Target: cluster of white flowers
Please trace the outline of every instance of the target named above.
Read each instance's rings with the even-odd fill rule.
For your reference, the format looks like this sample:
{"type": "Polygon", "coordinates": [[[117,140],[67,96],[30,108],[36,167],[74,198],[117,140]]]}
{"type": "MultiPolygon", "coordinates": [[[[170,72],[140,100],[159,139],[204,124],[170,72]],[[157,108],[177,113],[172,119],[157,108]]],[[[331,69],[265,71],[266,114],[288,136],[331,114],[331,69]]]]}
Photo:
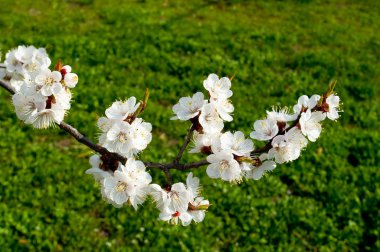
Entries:
{"type": "Polygon", "coordinates": [[[199,178],[193,177],[193,173],[189,173],[186,181],[186,185],[179,183],[174,184],[169,188],[162,189],[158,184],[151,184],[152,178],[146,170],[144,163],[133,158],[129,158],[125,165],[118,163],[117,169],[113,172],[107,168],[106,162],[103,161],[101,157],[97,155],[93,155],[90,159],[91,168],[86,171],[87,174],[91,174],[101,187],[101,192],[106,201],[116,207],[120,207],[127,203],[136,209],[146,200],[147,196],[151,196],[156,203],[156,205],[160,212],[159,218],[165,221],[169,221],[173,224],[180,222],[185,226],[190,224],[193,219],[195,223],[203,221],[205,215],[205,211],[209,206],[209,201],[200,196],[200,189],[199,178]]]}
{"type": "Polygon", "coordinates": [[[186,180],[186,185],[182,183],[175,183],[168,189],[162,189],[158,184],[152,184],[150,193],[155,202],[157,207],[160,211],[159,217],[161,220],[168,221],[173,224],[181,222],[183,226],[187,226],[193,221],[197,223],[203,221],[205,215],[205,211],[210,206],[209,201],[200,196],[200,189],[199,180],[197,177],[193,177],[193,173],[189,173],[186,180]]]}
{"type": "Polygon", "coordinates": [[[286,109],[278,111],[273,111],[267,112],[267,118],[263,120],[259,120],[254,123],[254,131],[250,133],[251,138],[261,141],[269,141],[271,147],[267,153],[266,159],[273,160],[277,163],[280,164],[298,159],[302,150],[306,147],[309,141],[315,142],[320,135],[322,128],[321,122],[327,117],[332,120],[336,120],[339,116],[338,112],[339,102],[339,97],[332,93],[326,97],[322,97],[318,95],[314,95],[310,97],[303,95],[298,99],[298,103],[293,107],[294,113],[289,113],[286,109]]]}
{"type": "MultiPolygon", "coordinates": [[[[180,98],[178,103],[173,106],[174,120],[190,121],[192,125],[190,133],[193,133],[194,147],[188,152],[205,154],[208,166],[206,172],[209,177],[235,183],[241,182],[244,178],[258,180],[266,173],[275,169],[277,165],[298,159],[302,151],[307,145],[309,141],[314,142],[319,138],[322,130],[321,122],[327,118],[334,120],[339,118],[340,99],[333,91],[335,83],[332,84],[324,95],[300,96],[291,113],[287,108],[268,111],[266,118],[254,122],[250,137],[255,140],[264,142],[263,146],[256,149],[252,140],[245,137],[243,131],[223,132],[224,122],[232,122],[234,107],[230,100],[233,94],[231,90],[231,80],[226,77],[220,78],[215,74],[210,74],[202,84],[208,93],[207,97],[200,91],[188,97],[180,98]]],[[[137,209],[149,196],[154,200],[159,211],[159,219],[175,224],[189,225],[193,221],[197,223],[203,221],[206,211],[210,205],[209,201],[200,196],[200,180],[189,173],[186,180],[186,184],[179,182],[172,185],[168,169],[162,163],[157,166],[164,171],[169,183],[163,188],[157,184],[151,184],[152,178],[143,162],[136,159],[139,153],[145,149],[152,139],[152,125],[138,117],[145,108],[149,92],[147,91],[143,101],[137,102],[135,96],[123,101],[115,101],[105,112],[105,117],[99,118],[98,123],[101,132],[99,143],[110,152],[104,151],[101,156],[93,155],[90,159],[91,168],[85,172],[92,175],[101,186],[101,192],[106,201],[119,208],[127,203],[137,209]],[[126,163],[120,163],[125,157],[126,163]]],[[[72,95],[70,89],[75,87],[78,81],[78,76],[71,72],[71,67],[58,62],[53,72],[49,69],[51,62],[44,48],[20,46],[6,54],[4,67],[0,67],[0,80],[8,81],[15,91],[12,98],[17,116],[27,124],[31,124],[36,128],[46,128],[55,123],[61,123],[70,105],[72,95]]],[[[182,147],[177,159],[173,162],[171,168],[176,168],[183,153],[182,147]]],[[[185,148],[190,141],[186,141],[185,148]]]]}
{"type": "Polygon", "coordinates": [[[58,63],[56,71],[51,71],[49,68],[51,61],[48,56],[45,49],[41,48],[37,49],[33,46],[21,46],[8,52],[4,63],[5,67],[0,75],[0,78],[8,80],[16,92],[13,96],[13,102],[17,116],[27,124],[31,124],[36,128],[47,128],[53,124],[62,122],[66,112],[70,109],[71,93],[70,89],[75,87],[78,81],[78,76],[71,72],[71,67],[67,65],[62,67],[58,63]]]}
{"type": "Polygon", "coordinates": [[[339,97],[332,93],[325,97],[314,95],[310,97],[304,95],[299,98],[298,103],[293,107],[294,112],[290,113],[287,108],[276,110],[268,111],[265,119],[256,121],[253,126],[254,130],[249,134],[252,139],[265,142],[267,147],[262,150],[255,152],[252,140],[246,139],[242,131],[221,133],[224,126],[223,121],[232,121],[233,104],[228,100],[232,95],[230,79],[225,77],[220,79],[214,74],[210,74],[204,82],[205,89],[209,92],[209,98],[205,101],[203,93],[199,92],[192,97],[185,97],[180,99],[178,104],[174,105],[173,112],[177,115],[172,119],[189,120],[194,124],[198,124],[194,137],[194,146],[189,153],[203,153],[208,155],[207,160],[210,163],[206,171],[209,177],[232,182],[239,182],[244,178],[259,180],[267,171],[271,171],[276,167],[276,163],[280,164],[298,159],[301,152],[306,146],[309,140],[313,142],[319,137],[322,129],[320,122],[327,117],[335,121],[338,117],[339,97]]]}
{"type": "Polygon", "coordinates": [[[136,115],[141,104],[136,102],[136,97],[131,97],[124,102],[120,101],[116,101],[105,111],[106,117],[99,118],[98,122],[98,126],[102,132],[99,141],[102,146],[106,147],[109,151],[118,153],[128,158],[130,158],[136,155],[140,152],[145,149],[152,139],[152,133],[151,135],[152,126],[150,123],[144,122],[141,118],[137,118],[136,115]]]}
{"type": "Polygon", "coordinates": [[[102,159],[97,155],[93,155],[90,159],[91,168],[86,171],[87,174],[92,174],[95,180],[100,183],[102,194],[106,201],[112,204],[116,207],[120,207],[127,203],[131,205],[136,209],[144,202],[150,190],[149,184],[151,183],[152,179],[149,173],[147,173],[143,162],[136,160],[133,158],[128,159],[125,165],[119,163],[117,169],[113,172],[109,170],[105,171],[105,165],[102,159]]]}

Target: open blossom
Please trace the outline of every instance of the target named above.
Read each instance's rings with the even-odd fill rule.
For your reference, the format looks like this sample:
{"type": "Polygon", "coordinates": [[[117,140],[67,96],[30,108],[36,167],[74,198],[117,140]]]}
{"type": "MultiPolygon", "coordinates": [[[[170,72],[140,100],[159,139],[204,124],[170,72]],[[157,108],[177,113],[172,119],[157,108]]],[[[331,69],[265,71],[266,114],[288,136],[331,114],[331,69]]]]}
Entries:
{"type": "Polygon", "coordinates": [[[171,186],[170,191],[164,190],[160,186],[155,184],[151,185],[151,191],[150,193],[156,203],[157,208],[162,212],[172,213],[179,212],[186,212],[188,208],[188,204],[191,199],[191,194],[183,183],[176,183],[171,186]]]}
{"type": "Polygon", "coordinates": [[[214,134],[207,134],[205,133],[203,134],[196,132],[194,134],[194,146],[190,151],[189,149],[189,153],[194,153],[209,152],[211,149],[211,147],[215,139],[220,139],[221,132],[218,132],[214,134]]]}
{"type": "Polygon", "coordinates": [[[236,131],[235,133],[227,132],[221,135],[220,140],[220,146],[221,150],[230,150],[234,155],[239,156],[249,156],[250,152],[253,151],[253,144],[252,140],[248,139],[245,138],[244,134],[240,131],[236,131]]]}
{"type": "Polygon", "coordinates": [[[269,140],[273,138],[278,134],[279,130],[277,123],[277,121],[273,119],[267,118],[267,119],[255,121],[254,126],[254,131],[251,132],[250,137],[257,140],[264,141],[269,140]]]}
{"type": "Polygon", "coordinates": [[[246,178],[251,179],[257,180],[261,179],[264,174],[268,171],[271,171],[275,169],[276,168],[276,164],[274,161],[270,160],[268,160],[268,154],[266,153],[264,153],[258,157],[261,163],[259,166],[249,165],[249,168],[245,171],[244,172],[246,178]]]}
{"type": "Polygon", "coordinates": [[[186,185],[187,189],[188,190],[190,195],[189,197],[192,198],[198,197],[200,192],[200,187],[199,178],[193,176],[192,172],[190,172],[187,177],[186,181],[186,185]]]}
{"type": "Polygon", "coordinates": [[[301,128],[302,133],[306,136],[307,136],[310,141],[315,142],[321,133],[322,127],[320,123],[322,121],[325,119],[326,115],[319,111],[313,112],[311,112],[309,108],[307,111],[302,113],[299,121],[301,128]]]}
{"type": "Polygon", "coordinates": [[[113,176],[109,176],[104,178],[103,183],[104,194],[107,199],[116,206],[120,207],[127,202],[131,204],[135,209],[141,204],[145,201],[145,199],[149,192],[149,185],[152,179],[150,175],[145,170],[145,166],[141,161],[137,161],[130,157],[125,165],[125,166],[120,164],[118,169],[114,172],[113,176]]]}
{"type": "Polygon", "coordinates": [[[122,122],[116,122],[109,130],[106,134],[106,138],[104,143],[100,143],[109,150],[113,152],[116,152],[127,157],[131,157],[132,156],[132,152],[133,144],[132,140],[130,137],[130,129],[131,127],[129,123],[121,121],[122,122]]]}
{"type": "Polygon", "coordinates": [[[238,162],[235,160],[231,151],[223,150],[217,153],[207,156],[207,160],[210,164],[208,166],[206,171],[208,176],[212,178],[220,178],[223,180],[232,182],[233,181],[239,181],[241,178],[241,170],[238,162]]]}
{"type": "Polygon", "coordinates": [[[232,91],[230,90],[231,86],[231,82],[229,78],[225,77],[224,77],[220,79],[219,78],[216,74],[210,74],[206,80],[204,80],[203,84],[205,89],[209,92],[211,97],[215,99],[227,99],[233,95],[232,91]]]}
{"type": "Polygon", "coordinates": [[[172,224],[176,224],[181,223],[184,227],[190,224],[192,220],[199,222],[203,221],[205,215],[205,211],[209,206],[209,202],[201,197],[199,197],[200,190],[199,179],[194,177],[192,173],[189,173],[186,180],[186,186],[182,183],[176,183],[168,190],[164,190],[158,185],[151,185],[151,194],[160,212],[159,219],[166,221],[172,224]]]}
{"type": "Polygon", "coordinates": [[[91,167],[90,169],[86,170],[86,174],[94,175],[93,176],[95,180],[95,181],[102,182],[105,177],[112,176],[112,174],[111,173],[102,169],[101,170],[102,161],[99,155],[92,155],[89,160],[91,167]]]}
{"type": "Polygon", "coordinates": [[[208,134],[215,134],[219,132],[223,129],[224,125],[223,120],[220,118],[218,113],[214,105],[209,103],[203,106],[202,109],[199,119],[199,122],[203,128],[203,131],[208,134]]]}
{"type": "Polygon", "coordinates": [[[4,63],[8,72],[22,75],[27,74],[35,76],[41,69],[46,69],[50,66],[51,62],[44,48],[37,49],[33,46],[20,46],[15,49],[10,51],[6,54],[6,59],[4,63]]]}
{"type": "Polygon", "coordinates": [[[133,96],[124,102],[114,102],[111,107],[106,110],[106,117],[99,118],[98,122],[98,126],[102,132],[102,134],[99,139],[100,144],[112,152],[116,152],[128,158],[129,158],[145,149],[152,139],[152,124],[145,122],[140,118],[136,118],[130,123],[125,120],[134,113],[139,105],[133,96]]]}
{"type": "Polygon", "coordinates": [[[72,97],[70,91],[62,86],[62,73],[57,71],[52,71],[47,68],[52,64],[44,48],[37,49],[32,46],[20,46],[17,48],[8,52],[4,63],[6,68],[5,76],[16,92],[13,97],[13,102],[17,116],[27,124],[31,124],[36,128],[46,128],[56,123],[58,124],[62,122],[67,111],[70,107],[70,102],[72,97]]]}
{"type": "Polygon", "coordinates": [[[144,122],[141,118],[137,118],[132,122],[130,130],[130,137],[132,140],[133,144],[134,154],[136,154],[145,149],[152,139],[152,135],[151,133],[152,129],[152,125],[148,122],[144,122]]]}
{"type": "Polygon", "coordinates": [[[205,217],[205,213],[210,204],[208,200],[206,200],[202,197],[197,197],[190,203],[191,205],[191,209],[188,210],[188,212],[194,221],[194,222],[198,223],[203,221],[205,217]]]}
{"type": "Polygon", "coordinates": [[[234,111],[234,107],[230,101],[231,100],[225,99],[215,99],[211,98],[210,101],[214,106],[220,117],[224,120],[230,122],[234,119],[233,118],[230,114],[234,111]]]}
{"type": "Polygon", "coordinates": [[[50,66],[51,62],[47,54],[45,49],[41,48],[37,49],[33,46],[20,46],[15,49],[10,51],[6,54],[6,58],[4,63],[6,67],[5,74],[10,81],[11,86],[18,92],[21,86],[25,83],[31,84],[35,78],[41,71],[46,69],[50,66]]]}
{"type": "MultiPolygon", "coordinates": [[[[152,128],[150,123],[143,122],[142,118],[137,118],[132,124],[122,121],[114,122],[107,132],[103,134],[105,136],[101,138],[101,144],[111,151],[116,152],[128,158],[139,153],[141,151],[145,149],[150,142],[152,138],[151,132],[152,128]]],[[[106,127],[105,125],[102,126],[106,127]]]]}
{"type": "Polygon", "coordinates": [[[177,119],[182,120],[188,120],[197,116],[198,116],[204,104],[208,103],[207,102],[204,98],[204,97],[203,93],[199,92],[198,92],[193,95],[193,97],[184,97],[180,98],[179,102],[173,106],[173,112],[177,115],[171,118],[173,120],[177,119]]]}
{"type": "Polygon", "coordinates": [[[278,110],[273,109],[272,111],[267,111],[267,117],[268,119],[276,121],[280,123],[284,123],[296,120],[298,115],[296,114],[289,114],[287,108],[283,108],[278,110]]]}
{"type": "Polygon", "coordinates": [[[326,102],[328,106],[328,108],[327,117],[331,120],[335,120],[339,118],[338,110],[339,106],[340,100],[339,96],[337,96],[333,94],[332,94],[327,97],[326,102]]]}
{"type": "Polygon", "coordinates": [[[189,203],[191,199],[191,195],[184,184],[182,183],[176,183],[172,185],[171,189],[168,193],[170,200],[170,201],[167,207],[170,211],[175,212],[179,211],[180,212],[186,212],[188,208],[188,203],[189,203]]]}
{"type": "Polygon", "coordinates": [[[296,114],[300,114],[303,108],[304,109],[313,109],[317,104],[321,97],[319,96],[321,95],[314,95],[309,98],[309,97],[305,95],[301,95],[303,96],[299,97],[298,102],[293,108],[293,109],[296,114]]]}
{"type": "Polygon", "coordinates": [[[32,124],[36,128],[47,128],[55,123],[60,123],[63,119],[66,111],[70,106],[69,102],[71,97],[67,97],[68,95],[64,93],[65,91],[60,92],[57,97],[63,97],[62,100],[58,99],[49,99],[41,94],[36,92],[34,88],[24,85],[21,89],[21,91],[14,94],[12,98],[13,104],[15,108],[16,113],[19,119],[23,120],[27,124],[32,124]]]}
{"type": "Polygon", "coordinates": [[[130,97],[129,99],[124,102],[120,101],[117,101],[112,104],[111,107],[107,108],[105,112],[106,116],[110,119],[120,120],[122,121],[126,119],[130,116],[136,111],[140,104],[138,102],[136,105],[136,98],[134,97],[130,97]]]}
{"type": "Polygon", "coordinates": [[[36,76],[35,81],[37,85],[40,89],[41,94],[45,96],[50,96],[54,94],[59,93],[62,89],[63,88],[61,83],[62,77],[61,73],[57,71],[51,71],[48,69],[46,69],[41,71],[39,75],[36,76]]]}
{"type": "Polygon", "coordinates": [[[168,209],[166,209],[159,214],[159,219],[165,221],[167,221],[172,224],[176,225],[179,223],[180,223],[184,226],[188,226],[191,222],[192,220],[192,216],[186,211],[180,212],[182,211],[174,211],[176,212],[171,211],[168,209]]]}
{"type": "Polygon", "coordinates": [[[298,158],[302,149],[307,146],[307,139],[303,135],[301,131],[297,128],[292,128],[287,132],[283,135],[279,135],[275,137],[272,141],[272,146],[273,148],[269,150],[268,154],[269,158],[274,158],[276,163],[281,164],[287,162],[292,161],[298,158]]]}

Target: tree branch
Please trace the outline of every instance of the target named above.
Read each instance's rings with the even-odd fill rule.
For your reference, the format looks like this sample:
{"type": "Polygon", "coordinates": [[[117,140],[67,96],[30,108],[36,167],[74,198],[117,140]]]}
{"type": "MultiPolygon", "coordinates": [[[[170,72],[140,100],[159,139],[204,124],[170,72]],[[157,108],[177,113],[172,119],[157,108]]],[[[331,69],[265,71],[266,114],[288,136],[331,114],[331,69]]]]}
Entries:
{"type": "Polygon", "coordinates": [[[193,132],[195,130],[195,126],[193,123],[192,125],[188,131],[187,135],[183,144],[177,156],[173,162],[178,164],[180,160],[181,159],[184,152],[189,143],[190,143],[193,132]]]}
{"type": "MultiPolygon", "coordinates": [[[[205,160],[187,164],[180,164],[179,162],[187,145],[190,143],[191,135],[194,130],[194,126],[192,126],[189,131],[184,144],[180,150],[175,161],[166,164],[149,162],[144,162],[145,166],[150,169],[155,168],[162,170],[167,178],[169,186],[172,182],[171,176],[169,171],[170,169],[183,170],[188,170],[194,168],[198,168],[205,165],[210,164],[205,160]]],[[[109,151],[105,148],[93,142],[81,133],[75,128],[69,124],[62,122],[58,124],[60,128],[68,133],[72,136],[79,142],[85,145],[99,154],[107,156],[124,164],[126,163],[127,159],[119,154],[109,151]]],[[[0,86],[6,90],[13,95],[15,92],[14,88],[8,83],[0,79],[0,86]]]]}
{"type": "Polygon", "coordinates": [[[1,86],[7,90],[7,91],[13,95],[14,93],[15,95],[15,91],[14,89],[11,85],[6,82],[2,80],[0,80],[0,86],[1,86]]]}

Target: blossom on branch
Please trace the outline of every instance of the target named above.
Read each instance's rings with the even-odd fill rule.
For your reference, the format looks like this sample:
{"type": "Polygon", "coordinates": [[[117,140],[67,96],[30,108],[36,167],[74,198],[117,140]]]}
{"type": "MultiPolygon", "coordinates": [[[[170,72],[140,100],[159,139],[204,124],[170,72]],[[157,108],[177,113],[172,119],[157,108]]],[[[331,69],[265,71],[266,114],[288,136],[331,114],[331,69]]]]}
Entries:
{"type": "Polygon", "coordinates": [[[85,173],[92,175],[101,188],[101,194],[106,201],[116,207],[120,207],[129,204],[136,210],[149,196],[153,199],[159,212],[158,218],[169,223],[186,225],[203,221],[206,211],[210,206],[210,202],[201,196],[200,180],[190,172],[186,179],[186,184],[179,182],[173,184],[170,171],[174,169],[183,171],[207,165],[206,174],[211,178],[219,179],[232,183],[241,182],[243,178],[257,180],[276,168],[277,164],[282,164],[298,159],[310,140],[314,142],[319,138],[322,130],[322,122],[326,117],[332,120],[339,119],[340,99],[334,92],[335,82],[330,84],[328,90],[322,95],[300,96],[292,114],[287,108],[275,108],[267,112],[266,117],[253,123],[253,129],[250,134],[251,138],[262,143],[254,144],[251,139],[247,139],[242,131],[223,131],[224,122],[232,122],[234,109],[232,102],[231,80],[226,77],[219,78],[216,74],[210,74],[202,83],[207,93],[198,92],[190,96],[181,98],[173,107],[174,119],[189,122],[191,126],[183,144],[174,160],[169,163],[142,162],[136,159],[152,140],[152,125],[139,117],[146,107],[149,95],[148,89],[140,102],[133,96],[124,101],[115,101],[105,112],[105,116],[98,119],[97,124],[100,130],[99,145],[92,142],[72,126],[62,122],[71,106],[71,90],[78,84],[78,77],[69,65],[63,65],[59,60],[54,69],[49,69],[51,62],[44,48],[20,46],[7,53],[4,65],[0,65],[0,85],[13,94],[12,99],[17,117],[24,122],[36,128],[47,128],[55,124],[98,153],[91,156],[89,161],[91,166],[85,173]],[[199,153],[207,159],[183,165],[181,158],[192,139],[195,146],[188,153],[199,153]],[[152,178],[146,168],[156,168],[164,172],[166,179],[166,185],[151,184],[152,178]],[[262,147],[254,149],[255,145],[262,147]]]}

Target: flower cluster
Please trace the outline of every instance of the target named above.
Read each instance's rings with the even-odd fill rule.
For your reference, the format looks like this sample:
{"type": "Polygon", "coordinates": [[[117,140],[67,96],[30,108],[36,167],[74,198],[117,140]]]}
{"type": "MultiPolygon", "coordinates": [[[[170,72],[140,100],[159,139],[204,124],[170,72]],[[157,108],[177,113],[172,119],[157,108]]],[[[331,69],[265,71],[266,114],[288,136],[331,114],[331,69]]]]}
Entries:
{"type": "Polygon", "coordinates": [[[228,99],[232,96],[231,81],[225,77],[219,79],[217,75],[211,73],[204,82],[204,87],[209,93],[209,98],[205,101],[203,93],[199,92],[190,97],[181,98],[178,104],[174,105],[173,112],[177,115],[172,119],[189,120],[195,125],[196,131],[194,135],[194,147],[189,153],[202,153],[207,155],[208,166],[206,171],[209,177],[232,182],[240,182],[243,178],[259,180],[266,172],[274,170],[276,165],[295,160],[299,157],[302,150],[307,146],[308,140],[314,142],[319,136],[322,129],[321,122],[327,117],[332,120],[336,120],[339,116],[339,97],[334,94],[332,89],[322,96],[316,95],[309,97],[305,95],[301,96],[293,109],[293,113],[289,112],[287,108],[269,111],[266,118],[255,122],[253,126],[254,130],[250,133],[250,137],[255,140],[264,142],[265,146],[255,151],[252,139],[246,139],[242,132],[222,132],[224,126],[223,121],[232,121],[233,106],[228,99]]]}
{"type": "MultiPolygon", "coordinates": [[[[185,184],[180,182],[172,184],[169,169],[185,170],[207,164],[206,174],[211,178],[219,179],[233,183],[239,183],[245,179],[259,180],[268,172],[274,170],[277,164],[281,164],[296,160],[309,142],[315,142],[321,134],[323,121],[327,118],[331,120],[338,120],[340,111],[340,99],[334,92],[334,82],[323,95],[301,96],[291,111],[286,108],[268,110],[265,118],[255,121],[249,139],[240,131],[223,131],[225,122],[232,122],[234,107],[230,100],[233,94],[231,90],[231,80],[226,77],[220,78],[215,74],[210,74],[203,83],[207,96],[200,91],[188,97],[180,98],[178,103],[173,106],[174,120],[189,121],[192,125],[183,147],[173,162],[167,164],[147,163],[137,160],[138,154],[146,148],[152,139],[152,125],[138,117],[145,109],[149,95],[148,89],[143,100],[138,103],[134,96],[124,101],[115,101],[105,112],[105,116],[98,119],[98,126],[101,132],[99,139],[100,146],[91,142],[86,145],[101,153],[90,157],[91,168],[87,170],[101,186],[101,192],[105,200],[116,207],[128,204],[137,209],[149,196],[153,199],[160,213],[158,219],[175,224],[189,225],[192,221],[196,223],[203,221],[206,211],[210,205],[209,201],[200,196],[200,181],[189,172],[185,184]],[[192,135],[194,147],[188,152],[204,154],[207,160],[190,164],[180,164],[180,159],[189,142],[192,135]],[[152,184],[152,178],[146,168],[158,168],[164,172],[168,183],[163,187],[157,184],[152,184]],[[261,148],[255,148],[253,140],[260,142],[256,144],[261,148]]],[[[12,100],[17,116],[27,124],[31,124],[36,128],[46,128],[55,123],[61,123],[66,113],[70,109],[71,93],[70,89],[75,87],[78,81],[78,76],[71,72],[71,67],[58,62],[54,71],[50,70],[51,61],[43,48],[20,46],[6,54],[4,67],[0,66],[0,75],[1,85],[14,94],[12,100]],[[4,80],[10,84],[3,84],[4,80]]],[[[83,143],[83,135],[76,139],[83,143]]],[[[76,132],[68,131],[74,136],[80,134],[76,132]]]]}
{"type": "Polygon", "coordinates": [[[8,80],[16,92],[12,98],[13,103],[17,116],[27,124],[31,124],[36,128],[47,128],[53,124],[62,122],[67,110],[70,109],[71,93],[70,89],[75,87],[78,81],[78,76],[71,72],[71,67],[67,65],[65,67],[58,63],[55,72],[49,69],[51,62],[44,48],[37,49],[32,46],[20,46],[17,48],[8,52],[4,63],[6,68],[0,73],[0,78],[8,80]]]}
{"type": "Polygon", "coordinates": [[[138,161],[133,158],[128,159],[125,165],[118,163],[117,169],[113,172],[108,169],[105,161],[97,155],[93,155],[90,159],[91,168],[86,171],[87,174],[92,174],[95,180],[100,183],[102,194],[106,201],[112,204],[116,207],[120,207],[127,203],[128,203],[137,209],[139,205],[143,203],[150,190],[149,184],[151,183],[152,179],[149,173],[148,174],[142,161],[138,161]]]}
{"type": "Polygon", "coordinates": [[[183,226],[187,226],[193,221],[197,223],[203,221],[205,214],[205,210],[207,210],[209,206],[209,201],[200,196],[200,187],[198,178],[194,177],[192,173],[189,173],[186,180],[186,185],[180,182],[173,184],[169,189],[162,189],[158,184],[152,184],[150,193],[155,202],[157,207],[160,211],[159,218],[164,221],[168,221],[173,224],[181,223],[183,226]]]}
{"type": "Polygon", "coordinates": [[[159,219],[175,224],[180,222],[185,226],[190,224],[193,219],[196,222],[202,222],[205,216],[205,211],[209,206],[209,201],[200,196],[200,191],[199,178],[193,177],[193,173],[189,173],[186,181],[186,185],[179,183],[174,184],[169,188],[162,189],[158,184],[151,184],[152,178],[146,170],[144,163],[133,158],[128,159],[125,165],[118,163],[117,168],[113,173],[107,166],[107,162],[104,158],[94,154],[90,159],[91,168],[86,171],[87,174],[91,174],[101,187],[101,192],[105,200],[116,207],[121,207],[126,203],[133,206],[137,210],[138,206],[146,200],[147,196],[151,196],[156,203],[157,207],[160,211],[159,219]]]}
{"type": "Polygon", "coordinates": [[[145,122],[140,118],[136,118],[140,112],[144,102],[136,103],[136,97],[131,97],[125,101],[116,101],[105,111],[106,117],[99,118],[98,125],[102,133],[99,139],[100,144],[108,149],[109,151],[118,153],[128,158],[130,158],[136,155],[140,152],[145,149],[152,139],[152,133],[151,135],[152,125],[149,123],[145,122]]]}

